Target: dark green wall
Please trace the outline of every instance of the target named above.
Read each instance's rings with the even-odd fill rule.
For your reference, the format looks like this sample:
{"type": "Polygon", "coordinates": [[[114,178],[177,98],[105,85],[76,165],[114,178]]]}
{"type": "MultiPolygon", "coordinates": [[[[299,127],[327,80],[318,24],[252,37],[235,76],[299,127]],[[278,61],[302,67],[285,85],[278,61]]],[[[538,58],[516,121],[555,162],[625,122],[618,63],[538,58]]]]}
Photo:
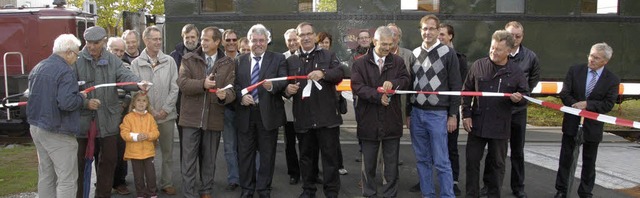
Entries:
{"type": "MultiPolygon", "coordinates": [[[[640,60],[640,39],[635,39],[640,32],[640,0],[619,0],[620,8],[620,15],[581,15],[580,10],[580,0],[526,0],[525,5],[525,14],[495,14],[495,0],[448,0],[441,2],[441,13],[437,14],[443,22],[452,24],[456,28],[455,48],[468,56],[469,65],[479,58],[487,56],[491,35],[495,30],[502,29],[507,22],[513,20],[521,21],[525,28],[525,36],[523,45],[533,50],[539,56],[542,69],[542,79],[557,80],[564,78],[567,68],[573,64],[586,62],[590,46],[597,42],[606,42],[614,48],[614,55],[608,67],[621,77],[627,81],[640,81],[640,77],[634,74],[640,73],[640,67],[635,66],[640,60]]],[[[400,0],[337,0],[338,11],[334,13],[298,13],[297,0],[235,0],[237,12],[231,13],[199,13],[198,5],[192,0],[174,0],[165,2],[167,22],[167,51],[172,51],[175,44],[181,42],[180,29],[185,23],[193,23],[201,28],[212,25],[227,29],[232,28],[238,31],[241,36],[246,36],[246,31],[254,24],[261,23],[271,30],[273,40],[269,50],[281,52],[286,50],[282,33],[289,28],[294,28],[299,22],[306,21],[312,22],[317,32],[326,31],[333,35],[333,50],[343,59],[347,58],[347,43],[343,42],[343,38],[347,38],[349,30],[368,28],[373,29],[378,26],[393,22],[399,25],[403,31],[402,46],[411,49],[419,46],[422,40],[419,34],[419,19],[429,13],[400,11],[400,0]]]]}

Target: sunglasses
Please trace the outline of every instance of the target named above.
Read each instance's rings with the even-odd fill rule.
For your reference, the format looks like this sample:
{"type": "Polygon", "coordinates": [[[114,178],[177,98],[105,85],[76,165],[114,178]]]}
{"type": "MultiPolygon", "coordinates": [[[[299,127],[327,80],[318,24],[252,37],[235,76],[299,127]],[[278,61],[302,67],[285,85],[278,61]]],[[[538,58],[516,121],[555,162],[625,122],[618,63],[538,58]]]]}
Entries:
{"type": "Polygon", "coordinates": [[[239,39],[225,39],[226,42],[235,42],[239,39]]]}

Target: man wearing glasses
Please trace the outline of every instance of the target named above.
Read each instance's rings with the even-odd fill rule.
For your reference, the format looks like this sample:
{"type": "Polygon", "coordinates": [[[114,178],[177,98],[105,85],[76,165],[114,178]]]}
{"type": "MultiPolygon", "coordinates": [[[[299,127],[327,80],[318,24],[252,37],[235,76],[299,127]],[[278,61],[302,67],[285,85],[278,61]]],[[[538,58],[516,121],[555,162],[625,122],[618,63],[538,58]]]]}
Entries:
{"type": "MultiPolygon", "coordinates": [[[[434,188],[435,184],[432,180],[432,169],[436,169],[440,187],[440,197],[454,197],[452,171],[447,149],[448,134],[456,128],[457,115],[459,111],[460,96],[449,96],[418,94],[408,95],[407,110],[407,125],[410,129],[412,144],[415,153],[420,181],[420,187],[423,197],[436,197],[434,188]]],[[[460,91],[462,86],[458,60],[454,50],[438,41],[439,27],[439,19],[434,15],[427,15],[420,20],[420,30],[423,41],[421,45],[412,51],[417,59],[416,63],[410,68],[411,84],[416,91],[460,91]]]]}
{"type": "Polygon", "coordinates": [[[314,175],[314,155],[319,150],[321,154],[324,186],[324,195],[329,198],[337,196],[340,189],[339,166],[339,127],[342,123],[341,115],[337,110],[337,101],[335,85],[342,81],[344,74],[339,61],[334,53],[316,46],[316,36],[312,23],[302,22],[297,26],[296,31],[301,49],[287,59],[288,75],[302,75],[307,76],[309,80],[290,82],[285,92],[285,97],[293,97],[293,111],[295,120],[294,127],[301,139],[300,144],[300,166],[303,182],[301,198],[315,197],[317,173],[314,175]],[[303,87],[303,90],[298,90],[303,87]]]}

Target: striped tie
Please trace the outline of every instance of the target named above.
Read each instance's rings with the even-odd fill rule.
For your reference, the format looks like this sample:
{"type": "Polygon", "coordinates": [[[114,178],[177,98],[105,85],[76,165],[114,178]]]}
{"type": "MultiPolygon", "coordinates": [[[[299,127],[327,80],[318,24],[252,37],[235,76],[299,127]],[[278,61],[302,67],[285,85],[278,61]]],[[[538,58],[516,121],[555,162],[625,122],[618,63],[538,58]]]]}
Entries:
{"type": "Polygon", "coordinates": [[[594,70],[592,70],[590,71],[592,76],[587,86],[586,91],[585,97],[588,98],[593,89],[594,88],[598,78],[597,77],[598,75],[596,71],[594,70]]]}
{"type": "MultiPolygon", "coordinates": [[[[251,74],[251,85],[255,84],[259,82],[260,63],[260,61],[261,57],[253,57],[256,62],[256,63],[253,68],[251,74]]],[[[258,102],[258,90],[257,88],[253,90],[252,90],[251,94],[255,102],[258,102]]]]}

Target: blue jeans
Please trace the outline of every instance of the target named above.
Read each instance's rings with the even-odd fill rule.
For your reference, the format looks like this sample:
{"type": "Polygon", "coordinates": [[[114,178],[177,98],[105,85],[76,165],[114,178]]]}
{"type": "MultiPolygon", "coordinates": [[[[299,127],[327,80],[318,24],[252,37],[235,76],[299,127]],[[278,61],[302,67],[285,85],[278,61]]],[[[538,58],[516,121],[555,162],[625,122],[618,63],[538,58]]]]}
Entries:
{"type": "Polygon", "coordinates": [[[423,197],[436,197],[435,193],[434,184],[432,180],[432,170],[434,167],[437,171],[440,187],[440,197],[455,197],[453,190],[453,182],[452,171],[448,154],[448,147],[447,142],[448,138],[447,129],[447,111],[443,110],[425,110],[413,108],[411,115],[410,127],[412,144],[415,154],[421,190],[423,197]]]}
{"type": "Polygon", "coordinates": [[[238,162],[237,143],[237,137],[236,130],[234,125],[235,119],[235,112],[225,107],[224,118],[224,130],[222,131],[222,135],[224,142],[223,147],[224,145],[224,156],[226,160],[227,164],[227,169],[228,173],[227,180],[229,184],[239,184],[238,162]]]}

